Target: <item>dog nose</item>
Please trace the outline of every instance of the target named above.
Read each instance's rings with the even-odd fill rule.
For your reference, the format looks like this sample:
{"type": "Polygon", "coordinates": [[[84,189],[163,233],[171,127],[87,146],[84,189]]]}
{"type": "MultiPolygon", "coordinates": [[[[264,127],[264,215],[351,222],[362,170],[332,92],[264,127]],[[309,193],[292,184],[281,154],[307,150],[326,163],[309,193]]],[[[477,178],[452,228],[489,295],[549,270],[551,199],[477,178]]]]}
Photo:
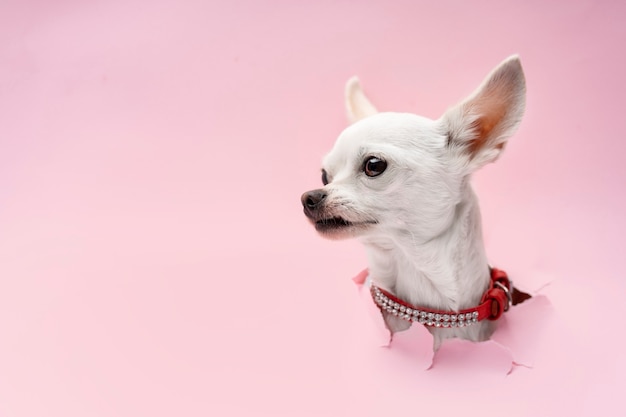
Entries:
{"type": "Polygon", "coordinates": [[[320,190],[315,190],[304,193],[301,197],[301,201],[304,208],[310,212],[315,210],[326,197],[328,195],[324,191],[320,190]]]}

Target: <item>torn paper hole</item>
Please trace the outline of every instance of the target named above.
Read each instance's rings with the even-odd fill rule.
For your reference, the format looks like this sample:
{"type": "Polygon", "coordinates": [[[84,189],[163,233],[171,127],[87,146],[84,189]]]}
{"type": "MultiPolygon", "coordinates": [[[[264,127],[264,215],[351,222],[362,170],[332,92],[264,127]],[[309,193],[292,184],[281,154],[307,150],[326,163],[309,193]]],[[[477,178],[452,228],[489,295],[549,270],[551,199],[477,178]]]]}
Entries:
{"type": "MultiPolygon", "coordinates": [[[[489,341],[475,342],[459,339],[446,339],[437,352],[433,352],[433,337],[424,326],[413,324],[409,330],[395,333],[392,340],[379,310],[373,302],[369,291],[370,281],[366,270],[352,279],[358,287],[361,299],[376,329],[377,339],[381,346],[389,347],[399,354],[410,356],[418,368],[437,373],[445,369],[460,368],[477,372],[499,373],[505,375],[511,373],[519,366],[532,368],[541,346],[542,335],[551,324],[554,317],[554,311],[547,297],[533,293],[533,297],[513,307],[499,320],[497,329],[489,341]]],[[[544,283],[539,285],[543,287],[548,284],[544,283]]]]}

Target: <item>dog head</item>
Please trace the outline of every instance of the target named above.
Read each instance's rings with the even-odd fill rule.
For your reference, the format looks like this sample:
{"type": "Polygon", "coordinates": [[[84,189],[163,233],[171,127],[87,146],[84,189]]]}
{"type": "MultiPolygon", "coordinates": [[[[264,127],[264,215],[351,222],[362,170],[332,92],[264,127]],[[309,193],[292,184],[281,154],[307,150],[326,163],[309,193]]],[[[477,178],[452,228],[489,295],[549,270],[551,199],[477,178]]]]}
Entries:
{"type": "Polygon", "coordinates": [[[453,222],[457,206],[463,202],[469,189],[468,182],[471,173],[485,164],[497,160],[509,136],[515,132],[523,114],[525,105],[525,82],[519,59],[514,55],[495,68],[478,89],[464,101],[448,110],[436,121],[412,114],[387,112],[379,114],[364,94],[356,77],[349,80],[346,87],[346,104],[348,116],[353,123],[340,134],[333,148],[322,162],[322,188],[304,193],[301,198],[305,214],[324,237],[332,238],[361,237],[372,239],[387,238],[409,234],[414,243],[425,242],[444,232],[453,222]]]}

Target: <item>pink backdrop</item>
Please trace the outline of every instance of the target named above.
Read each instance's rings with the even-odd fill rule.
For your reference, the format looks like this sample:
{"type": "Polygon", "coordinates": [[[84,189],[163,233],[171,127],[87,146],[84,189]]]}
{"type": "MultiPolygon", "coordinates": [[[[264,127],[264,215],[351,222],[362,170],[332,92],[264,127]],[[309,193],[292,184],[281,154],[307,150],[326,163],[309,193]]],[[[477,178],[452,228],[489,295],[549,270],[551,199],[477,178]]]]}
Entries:
{"type": "Polygon", "coordinates": [[[283,1],[3,0],[0,6],[0,416],[164,416],[257,415],[290,416],[415,414],[427,412],[491,415],[614,415],[622,403],[626,369],[624,354],[624,237],[626,230],[624,110],[626,59],[626,6],[618,1],[362,1],[283,1]],[[422,370],[409,343],[381,349],[365,304],[350,278],[366,265],[358,243],[320,240],[301,213],[299,194],[319,185],[319,161],[344,126],[343,83],[357,73],[379,109],[410,111],[433,117],[473,90],[493,66],[512,53],[520,53],[528,82],[527,112],[520,130],[497,165],[487,167],[474,179],[482,204],[488,253],[494,264],[506,269],[520,286],[548,296],[513,315],[509,324],[520,322],[509,351],[490,344],[475,346],[450,344],[430,371],[422,370]]]}

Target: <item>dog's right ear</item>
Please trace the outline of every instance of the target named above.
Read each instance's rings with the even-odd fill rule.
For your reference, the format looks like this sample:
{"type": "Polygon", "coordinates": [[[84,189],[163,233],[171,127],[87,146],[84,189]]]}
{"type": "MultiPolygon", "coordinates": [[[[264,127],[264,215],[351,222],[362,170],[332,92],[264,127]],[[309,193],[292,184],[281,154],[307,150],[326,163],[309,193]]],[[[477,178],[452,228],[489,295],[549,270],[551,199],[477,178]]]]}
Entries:
{"type": "Polygon", "coordinates": [[[351,124],[359,120],[377,113],[377,110],[365,95],[358,79],[355,75],[347,81],[345,89],[345,101],[348,118],[351,124]]]}

